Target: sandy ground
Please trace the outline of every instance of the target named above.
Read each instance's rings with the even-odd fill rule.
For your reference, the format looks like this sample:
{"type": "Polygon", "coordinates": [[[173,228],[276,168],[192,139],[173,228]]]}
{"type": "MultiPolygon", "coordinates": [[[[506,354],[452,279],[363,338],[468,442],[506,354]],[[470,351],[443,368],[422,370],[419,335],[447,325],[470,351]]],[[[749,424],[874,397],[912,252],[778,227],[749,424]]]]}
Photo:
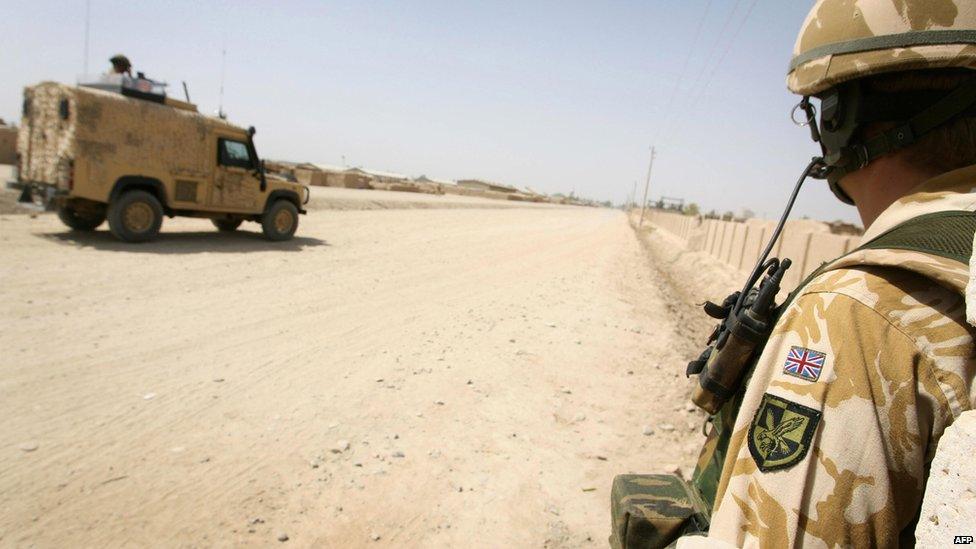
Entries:
{"type": "Polygon", "coordinates": [[[317,210],[302,218],[297,239],[280,245],[263,241],[253,223],[234,234],[218,234],[206,220],[166,220],[159,241],[142,245],[118,244],[103,227],[94,234],[69,233],[54,216],[0,215],[0,505],[0,545],[48,547],[146,545],[189,546],[604,547],[609,532],[609,485],[614,473],[662,471],[694,462],[703,415],[685,408],[689,383],[682,373],[700,326],[690,320],[692,308],[676,296],[621,212],[603,209],[549,208],[339,211],[317,210]]]}
{"type": "MultiPolygon", "coordinates": [[[[670,282],[672,287],[684,303],[700,303],[708,299],[720,304],[731,293],[740,290],[751,272],[752,265],[745,271],[737,271],[706,252],[688,250],[682,239],[647,222],[639,226],[639,209],[630,214],[630,221],[653,261],[653,267],[670,282]]],[[[692,319],[706,322],[709,318],[697,309],[692,319]]],[[[784,299],[788,289],[784,287],[784,299]]]]}

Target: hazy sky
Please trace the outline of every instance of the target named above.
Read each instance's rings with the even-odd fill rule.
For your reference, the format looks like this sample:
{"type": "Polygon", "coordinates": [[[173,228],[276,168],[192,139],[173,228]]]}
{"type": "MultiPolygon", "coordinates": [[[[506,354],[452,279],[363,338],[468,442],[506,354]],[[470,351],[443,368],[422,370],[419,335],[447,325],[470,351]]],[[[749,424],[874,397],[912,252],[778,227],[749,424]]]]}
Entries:
{"type": "MultiPolygon", "coordinates": [[[[105,71],[111,54],[123,51],[149,77],[169,81],[171,95],[182,96],[180,81],[187,81],[193,101],[210,114],[218,109],[222,49],[226,48],[224,109],[235,123],[257,126],[257,147],[263,157],[342,164],[450,179],[476,177],[617,202],[627,198],[635,181],[643,186],[651,143],[658,147],[649,196],[675,196],[718,210],[750,209],[767,216],[777,215],[797,175],[817,149],[805,131],[789,122],[789,111],[797,99],[785,89],[785,73],[796,34],[811,2],[792,0],[649,0],[644,2],[492,1],[207,2],[91,0],[89,73],[105,71]]],[[[84,0],[7,2],[0,9],[5,44],[0,51],[0,118],[19,120],[22,87],[45,79],[73,83],[84,68],[84,0]]],[[[823,182],[812,181],[801,195],[795,215],[856,220],[855,211],[834,199],[823,182]]]]}

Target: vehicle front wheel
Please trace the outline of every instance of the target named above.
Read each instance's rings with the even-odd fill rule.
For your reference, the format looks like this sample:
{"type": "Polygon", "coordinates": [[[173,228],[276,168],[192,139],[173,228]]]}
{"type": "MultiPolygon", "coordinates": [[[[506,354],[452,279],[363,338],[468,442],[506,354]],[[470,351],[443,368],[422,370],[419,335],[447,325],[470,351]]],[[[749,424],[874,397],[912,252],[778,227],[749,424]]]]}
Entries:
{"type": "Polygon", "coordinates": [[[212,222],[217,229],[222,232],[230,232],[234,231],[242,224],[243,220],[241,219],[212,219],[212,222]]]}
{"type": "Polygon", "coordinates": [[[298,212],[296,207],[291,201],[284,199],[279,199],[270,206],[262,217],[262,229],[265,237],[272,241],[282,241],[291,239],[297,230],[298,222],[298,212]]]}
{"type": "Polygon", "coordinates": [[[150,193],[140,190],[131,190],[123,194],[110,204],[108,215],[109,226],[113,235],[121,240],[128,242],[144,242],[152,240],[157,236],[161,228],[163,213],[162,207],[158,199],[150,193]]]}
{"type": "Polygon", "coordinates": [[[92,211],[80,211],[70,205],[64,204],[58,208],[57,213],[60,220],[67,226],[73,230],[80,231],[92,231],[105,221],[106,215],[103,209],[92,211]]]}

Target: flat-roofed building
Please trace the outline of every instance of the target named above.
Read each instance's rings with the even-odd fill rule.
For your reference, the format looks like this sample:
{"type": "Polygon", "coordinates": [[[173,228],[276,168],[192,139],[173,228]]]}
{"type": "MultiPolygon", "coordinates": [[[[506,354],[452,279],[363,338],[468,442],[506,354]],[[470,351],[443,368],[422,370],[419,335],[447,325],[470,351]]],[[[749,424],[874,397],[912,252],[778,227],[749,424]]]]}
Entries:
{"type": "Polygon", "coordinates": [[[453,181],[443,179],[433,178],[423,175],[414,179],[414,183],[420,187],[422,191],[438,194],[442,194],[451,192],[457,189],[457,184],[453,181]]]}
{"type": "Polygon", "coordinates": [[[294,167],[295,180],[307,185],[311,185],[360,189],[371,189],[372,176],[368,175],[357,169],[322,163],[302,163],[294,167]]]}
{"type": "Polygon", "coordinates": [[[514,187],[498,183],[475,179],[466,179],[464,180],[459,180],[456,184],[460,187],[468,189],[484,191],[489,191],[501,193],[517,193],[518,189],[514,187]]]}
{"type": "Polygon", "coordinates": [[[420,192],[420,187],[414,184],[409,176],[400,173],[369,169],[357,167],[349,169],[347,173],[355,173],[370,178],[371,187],[386,190],[406,192],[420,192]]]}

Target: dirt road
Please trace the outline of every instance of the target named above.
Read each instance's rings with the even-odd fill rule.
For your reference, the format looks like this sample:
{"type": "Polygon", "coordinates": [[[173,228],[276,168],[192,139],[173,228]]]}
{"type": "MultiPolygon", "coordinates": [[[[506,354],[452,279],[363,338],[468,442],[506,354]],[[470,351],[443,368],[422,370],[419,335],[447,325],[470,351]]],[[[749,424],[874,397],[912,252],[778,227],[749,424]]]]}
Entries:
{"type": "Polygon", "coordinates": [[[610,480],[615,473],[659,470],[691,462],[703,416],[685,409],[687,329],[676,325],[682,305],[659,295],[662,285],[622,213],[605,209],[548,208],[544,209],[316,211],[302,218],[298,238],[282,245],[264,242],[252,223],[238,234],[218,234],[205,220],[166,220],[159,242],[132,246],[112,241],[105,227],[91,236],[67,232],[53,216],[0,215],[0,433],[0,544],[56,547],[136,545],[199,546],[272,545],[344,547],[538,546],[606,546],[610,480]]]}

